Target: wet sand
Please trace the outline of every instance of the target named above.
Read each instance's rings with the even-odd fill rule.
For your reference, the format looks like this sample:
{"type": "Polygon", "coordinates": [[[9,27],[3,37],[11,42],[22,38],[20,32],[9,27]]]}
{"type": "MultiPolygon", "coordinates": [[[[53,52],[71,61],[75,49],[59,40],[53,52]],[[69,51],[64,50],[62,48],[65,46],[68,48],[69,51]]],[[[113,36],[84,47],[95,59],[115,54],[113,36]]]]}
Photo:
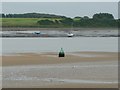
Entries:
{"type": "Polygon", "coordinates": [[[67,54],[66,52],[66,56],[64,58],[60,57],[62,58],[59,58],[57,53],[43,53],[39,54],[33,53],[25,53],[9,55],[2,56],[2,65],[5,66],[21,65],[33,65],[48,64],[58,64],[67,63],[82,62],[100,61],[117,60],[118,58],[118,53],[106,52],[76,52],[74,53],[69,53],[67,54]]]}
{"type": "MultiPolygon", "coordinates": [[[[66,31],[67,30],[71,30],[71,28],[43,28],[35,27],[37,28],[32,27],[34,28],[29,27],[25,28],[26,27],[4,27],[3,26],[2,31],[27,31],[40,30],[58,30],[62,31],[60,30],[66,31]]],[[[79,30],[118,30],[118,28],[75,28],[74,26],[74,30],[78,31],[79,30]]]]}
{"type": "Polygon", "coordinates": [[[12,28],[4,28],[6,27],[2,28],[2,31],[4,32],[0,32],[0,36],[3,37],[7,38],[10,37],[68,37],[68,33],[71,32],[73,34],[75,35],[72,37],[116,37],[120,36],[118,34],[118,29],[116,28],[73,28],[73,30],[70,29],[72,28],[14,28],[16,27],[12,28]],[[35,34],[35,32],[39,32],[39,34],[35,34]]]}
{"type": "Polygon", "coordinates": [[[3,74],[3,88],[15,88],[13,87],[20,88],[22,87],[27,88],[73,88],[117,88],[118,86],[118,53],[116,52],[76,52],[72,53],[66,53],[66,57],[62,58],[59,58],[57,54],[58,53],[42,53],[38,54],[34,53],[25,53],[10,55],[6,55],[2,56],[3,74]]]}

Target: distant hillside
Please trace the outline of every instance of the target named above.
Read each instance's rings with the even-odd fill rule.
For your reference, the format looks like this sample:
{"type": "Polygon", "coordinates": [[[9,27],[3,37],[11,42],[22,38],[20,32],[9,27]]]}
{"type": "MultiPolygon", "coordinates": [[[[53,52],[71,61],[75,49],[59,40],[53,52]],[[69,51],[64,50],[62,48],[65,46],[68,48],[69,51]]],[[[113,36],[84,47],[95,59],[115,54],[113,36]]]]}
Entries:
{"type": "Polygon", "coordinates": [[[26,13],[24,14],[5,14],[7,15],[3,14],[0,16],[4,17],[0,20],[0,23],[2,23],[2,27],[32,27],[49,28],[65,28],[69,27],[67,28],[76,27],[93,27],[97,28],[95,27],[101,27],[99,28],[104,27],[113,28],[113,27],[115,28],[119,26],[120,25],[120,21],[119,19],[115,19],[113,15],[109,13],[98,13],[94,14],[92,18],[87,17],[89,16],[83,16],[85,17],[78,16],[73,18],[69,18],[64,16],[49,14],[32,13],[26,13]]]}
{"type": "Polygon", "coordinates": [[[4,14],[0,15],[1,17],[6,18],[65,18],[65,16],[56,15],[52,14],[48,14],[36,13],[25,13],[23,14],[4,14]]]}

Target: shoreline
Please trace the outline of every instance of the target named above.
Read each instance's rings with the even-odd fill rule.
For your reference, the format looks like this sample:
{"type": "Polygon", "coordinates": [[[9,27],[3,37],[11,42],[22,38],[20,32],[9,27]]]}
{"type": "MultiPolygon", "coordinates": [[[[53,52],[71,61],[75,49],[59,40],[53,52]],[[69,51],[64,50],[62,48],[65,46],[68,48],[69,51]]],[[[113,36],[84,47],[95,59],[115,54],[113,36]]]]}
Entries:
{"type": "Polygon", "coordinates": [[[68,63],[81,62],[97,61],[101,60],[104,61],[104,60],[106,61],[117,60],[118,58],[118,53],[116,52],[80,52],[70,53],[66,53],[66,56],[62,58],[60,58],[58,57],[58,53],[54,53],[50,52],[51,53],[39,53],[41,54],[35,53],[23,53],[17,54],[7,55],[9,56],[5,55],[5,57],[3,54],[2,59],[2,65],[4,66],[25,65],[40,65],[44,64],[42,65],[51,64],[61,64],[66,63],[70,62],[68,63]]]}
{"type": "Polygon", "coordinates": [[[118,68],[117,69],[118,57],[118,53],[116,52],[82,52],[66,53],[66,57],[62,58],[58,58],[58,57],[57,53],[51,53],[43,53],[39,54],[33,53],[24,53],[14,54],[14,56],[2,56],[2,76],[3,74],[2,82],[3,88],[28,88],[28,87],[31,88],[117,88],[118,86],[118,76],[117,72],[118,68]]]}
{"type": "MultiPolygon", "coordinates": [[[[0,29],[0,30],[5,31],[27,31],[40,30],[63,30],[61,31],[71,30],[71,28],[46,28],[32,27],[0,27],[1,28],[3,29],[0,29]]],[[[113,26],[113,28],[103,27],[94,28],[96,27],[75,27],[73,28],[75,31],[80,30],[118,30],[118,28],[114,28],[113,26]]]]}
{"type": "Polygon", "coordinates": [[[75,29],[67,28],[2,28],[2,30],[0,34],[1,37],[7,38],[12,37],[12,38],[19,37],[51,37],[55,38],[60,37],[68,37],[68,33],[72,33],[74,35],[71,37],[119,37],[120,35],[118,33],[118,29],[116,28],[73,28],[75,29]]]}

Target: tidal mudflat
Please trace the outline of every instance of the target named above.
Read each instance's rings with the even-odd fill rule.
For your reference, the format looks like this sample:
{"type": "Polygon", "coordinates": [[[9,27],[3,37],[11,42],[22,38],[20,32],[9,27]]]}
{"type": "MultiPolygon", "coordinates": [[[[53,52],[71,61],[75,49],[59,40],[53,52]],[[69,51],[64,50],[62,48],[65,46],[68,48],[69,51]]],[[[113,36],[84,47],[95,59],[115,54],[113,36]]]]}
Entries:
{"type": "Polygon", "coordinates": [[[113,52],[88,52],[79,52],[75,53],[70,53],[63,58],[59,58],[55,53],[34,54],[32,53],[20,54],[16,56],[12,55],[13,56],[3,56],[3,87],[11,88],[15,87],[20,88],[24,87],[35,88],[40,88],[42,87],[47,88],[51,87],[54,88],[59,87],[82,88],[91,88],[89,87],[96,88],[116,88],[118,83],[118,66],[117,53],[113,52]]]}

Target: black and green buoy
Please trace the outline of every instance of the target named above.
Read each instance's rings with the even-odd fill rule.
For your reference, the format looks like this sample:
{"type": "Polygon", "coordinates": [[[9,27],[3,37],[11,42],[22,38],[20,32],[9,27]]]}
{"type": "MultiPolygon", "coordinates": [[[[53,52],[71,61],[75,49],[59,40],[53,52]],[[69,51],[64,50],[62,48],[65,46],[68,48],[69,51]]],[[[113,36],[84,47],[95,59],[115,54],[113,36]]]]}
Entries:
{"type": "Polygon", "coordinates": [[[62,47],[59,53],[59,57],[65,57],[65,54],[63,49],[62,47]]]}

